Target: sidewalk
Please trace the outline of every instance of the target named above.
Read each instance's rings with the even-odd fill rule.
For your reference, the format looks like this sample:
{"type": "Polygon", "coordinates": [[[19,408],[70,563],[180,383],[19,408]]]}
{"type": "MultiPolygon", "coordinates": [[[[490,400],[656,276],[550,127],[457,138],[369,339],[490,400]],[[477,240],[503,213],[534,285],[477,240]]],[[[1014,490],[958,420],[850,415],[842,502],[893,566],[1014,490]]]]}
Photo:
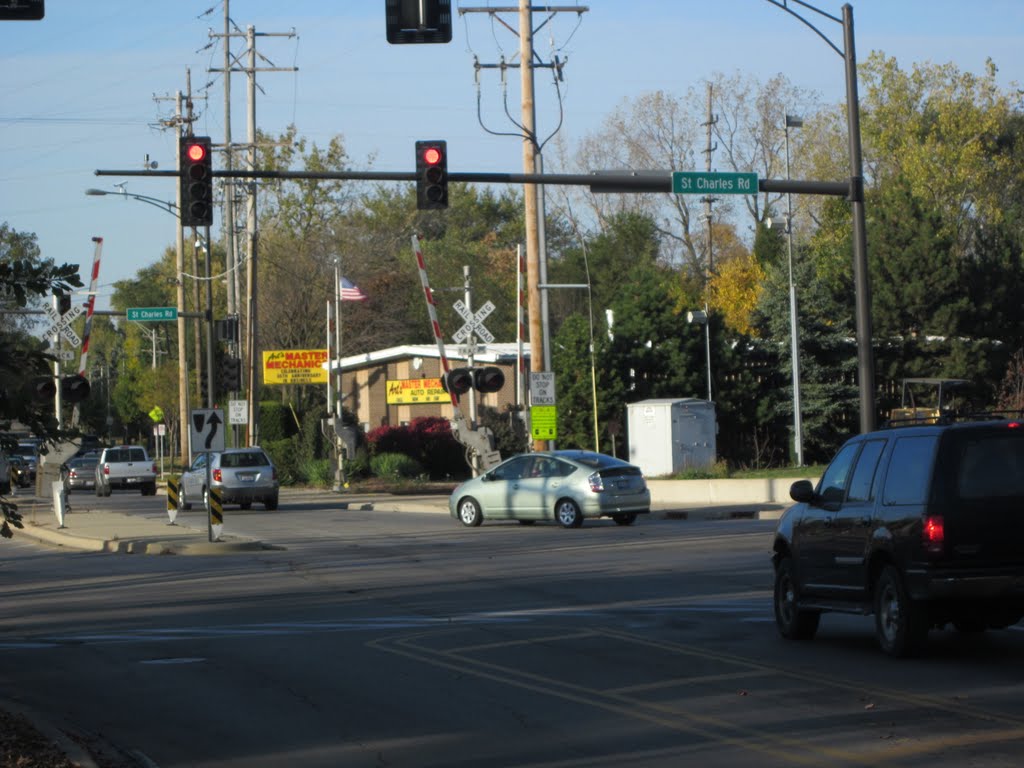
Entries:
{"type": "MultiPolygon", "coordinates": [[[[273,544],[225,532],[219,541],[210,541],[208,527],[193,513],[178,516],[172,526],[166,512],[159,514],[131,515],[94,508],[93,499],[75,495],[71,497],[72,511],[65,515],[64,527],[59,526],[50,500],[33,497],[13,497],[23,515],[24,528],[14,530],[14,535],[73,550],[133,554],[153,554],[216,555],[277,549],[273,544]]],[[[299,499],[317,494],[330,496],[340,509],[389,512],[448,514],[448,495],[338,494],[297,489],[282,498],[282,506],[286,507],[289,499],[299,499]]],[[[650,517],[658,519],[681,520],[777,519],[788,505],[776,503],[725,503],[683,508],[673,503],[654,503],[650,517]]]]}

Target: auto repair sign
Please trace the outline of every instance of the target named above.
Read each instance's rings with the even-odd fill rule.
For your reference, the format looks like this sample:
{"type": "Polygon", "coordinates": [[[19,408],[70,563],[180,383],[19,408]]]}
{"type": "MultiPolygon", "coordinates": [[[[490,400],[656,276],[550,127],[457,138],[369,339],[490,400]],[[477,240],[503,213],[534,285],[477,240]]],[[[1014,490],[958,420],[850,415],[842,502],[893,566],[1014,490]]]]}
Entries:
{"type": "Polygon", "coordinates": [[[450,396],[442,387],[440,378],[425,378],[421,379],[394,379],[387,382],[386,396],[388,404],[412,404],[450,402],[450,396]]]}
{"type": "Polygon", "coordinates": [[[315,349],[313,350],[275,350],[263,351],[263,383],[269,385],[312,384],[326,384],[328,380],[327,364],[328,354],[327,349],[315,349]]]}

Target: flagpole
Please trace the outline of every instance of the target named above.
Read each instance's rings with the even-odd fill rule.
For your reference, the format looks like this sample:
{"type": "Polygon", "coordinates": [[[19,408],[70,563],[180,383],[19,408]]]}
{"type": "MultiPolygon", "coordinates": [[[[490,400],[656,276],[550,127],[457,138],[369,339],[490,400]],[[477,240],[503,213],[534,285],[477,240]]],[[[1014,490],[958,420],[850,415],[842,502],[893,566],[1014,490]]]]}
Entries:
{"type": "Polygon", "coordinates": [[[328,376],[326,396],[327,414],[333,414],[332,395],[333,369],[333,362],[331,338],[331,319],[332,315],[331,298],[326,301],[326,326],[325,330],[327,353],[328,369],[327,367],[328,376]]]}
{"type": "Polygon", "coordinates": [[[342,312],[341,289],[340,259],[335,258],[335,278],[334,282],[335,292],[335,347],[339,362],[336,381],[336,416],[340,419],[343,412],[342,402],[343,396],[343,374],[341,366],[342,350],[342,312]]]}

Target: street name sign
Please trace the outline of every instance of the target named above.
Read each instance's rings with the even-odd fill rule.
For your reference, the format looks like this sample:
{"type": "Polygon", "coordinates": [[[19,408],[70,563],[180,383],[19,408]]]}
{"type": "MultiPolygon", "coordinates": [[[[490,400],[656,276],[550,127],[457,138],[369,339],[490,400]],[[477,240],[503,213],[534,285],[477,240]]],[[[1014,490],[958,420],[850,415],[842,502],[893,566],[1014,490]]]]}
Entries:
{"type": "Polygon", "coordinates": [[[128,308],[126,311],[126,319],[130,321],[143,322],[159,322],[176,320],[178,317],[178,312],[176,307],[143,307],[141,308],[128,308]]]}
{"type": "Polygon", "coordinates": [[[758,177],[756,173],[706,172],[672,172],[672,190],[674,194],[758,194],[758,177]]]}

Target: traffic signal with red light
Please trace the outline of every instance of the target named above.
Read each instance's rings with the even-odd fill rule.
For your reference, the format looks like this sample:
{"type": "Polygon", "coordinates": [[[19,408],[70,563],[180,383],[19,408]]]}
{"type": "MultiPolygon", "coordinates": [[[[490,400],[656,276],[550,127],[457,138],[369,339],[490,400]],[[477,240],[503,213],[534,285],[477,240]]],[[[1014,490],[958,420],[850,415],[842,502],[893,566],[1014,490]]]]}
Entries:
{"type": "Polygon", "coordinates": [[[416,154],[417,208],[421,210],[433,210],[446,209],[448,205],[448,179],[446,141],[416,141],[416,154]]]}
{"type": "Polygon", "coordinates": [[[207,137],[183,137],[180,141],[180,182],[181,202],[180,215],[182,226],[211,226],[213,221],[213,186],[211,140],[207,137]]]}
{"type": "Polygon", "coordinates": [[[386,0],[386,35],[388,43],[395,44],[449,43],[452,37],[451,0],[386,0]]]}
{"type": "Polygon", "coordinates": [[[485,393],[495,393],[500,391],[503,387],[505,383],[505,376],[503,372],[500,368],[493,366],[488,366],[473,370],[473,383],[474,387],[478,392],[485,393]]]}
{"type": "Polygon", "coordinates": [[[472,369],[466,368],[457,368],[451,370],[446,374],[441,377],[442,386],[446,392],[453,393],[459,396],[463,395],[471,389],[473,385],[473,374],[472,369]]]}
{"type": "Polygon", "coordinates": [[[88,398],[91,388],[89,381],[81,375],[74,375],[65,377],[61,381],[61,398],[63,402],[72,404],[79,403],[88,398]]]}

